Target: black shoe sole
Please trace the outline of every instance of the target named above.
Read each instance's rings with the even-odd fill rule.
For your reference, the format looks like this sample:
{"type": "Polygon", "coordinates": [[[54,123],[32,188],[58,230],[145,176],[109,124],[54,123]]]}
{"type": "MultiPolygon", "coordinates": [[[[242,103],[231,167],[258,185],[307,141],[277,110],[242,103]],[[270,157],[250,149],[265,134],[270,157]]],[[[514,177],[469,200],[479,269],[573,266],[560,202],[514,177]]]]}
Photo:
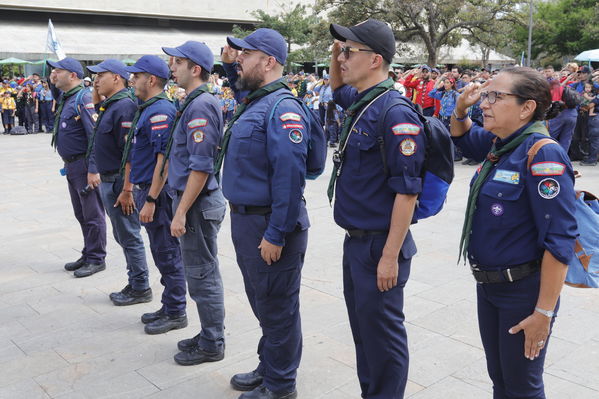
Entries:
{"type": "Polygon", "coordinates": [[[129,301],[125,302],[119,302],[111,298],[111,300],[115,306],[126,306],[143,303],[147,303],[152,301],[152,296],[144,298],[145,297],[135,298],[134,298],[129,301]]]}
{"type": "Polygon", "coordinates": [[[78,278],[82,278],[91,276],[97,273],[105,270],[106,268],[105,264],[104,266],[99,268],[88,274],[87,273],[82,275],[78,275],[75,273],[74,272],[74,277],[78,278]]]}
{"type": "Polygon", "coordinates": [[[173,325],[167,329],[155,330],[148,329],[148,325],[145,326],[144,331],[146,334],[151,335],[156,335],[163,334],[169,331],[179,329],[185,328],[188,326],[188,322],[186,321],[183,323],[181,323],[177,325],[173,325]]]}
{"type": "Polygon", "coordinates": [[[230,384],[233,389],[237,391],[246,392],[251,391],[260,386],[263,382],[262,380],[258,383],[254,385],[244,385],[238,384],[233,381],[233,379],[231,379],[230,384]]]}
{"type": "Polygon", "coordinates": [[[217,356],[210,357],[206,357],[200,360],[191,361],[181,361],[174,357],[174,361],[179,365],[184,366],[188,366],[197,365],[209,362],[215,362],[220,361],[224,359],[224,353],[217,356]]]}

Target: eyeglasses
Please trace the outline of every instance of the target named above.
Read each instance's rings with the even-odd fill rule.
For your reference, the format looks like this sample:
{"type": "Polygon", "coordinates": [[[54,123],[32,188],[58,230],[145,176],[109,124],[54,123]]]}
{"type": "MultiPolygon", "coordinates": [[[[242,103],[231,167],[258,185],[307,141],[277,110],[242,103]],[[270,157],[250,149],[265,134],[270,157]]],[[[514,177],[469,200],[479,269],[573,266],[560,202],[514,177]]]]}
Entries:
{"type": "Polygon", "coordinates": [[[501,96],[513,96],[525,99],[525,98],[519,95],[511,93],[496,91],[490,91],[486,92],[481,92],[481,102],[485,100],[486,99],[490,105],[496,103],[497,98],[501,99],[501,96]]]}
{"type": "Polygon", "coordinates": [[[343,46],[345,47],[341,47],[341,55],[342,53],[345,59],[349,59],[350,55],[350,53],[367,52],[375,52],[374,50],[368,49],[357,48],[348,46],[343,46]]]}

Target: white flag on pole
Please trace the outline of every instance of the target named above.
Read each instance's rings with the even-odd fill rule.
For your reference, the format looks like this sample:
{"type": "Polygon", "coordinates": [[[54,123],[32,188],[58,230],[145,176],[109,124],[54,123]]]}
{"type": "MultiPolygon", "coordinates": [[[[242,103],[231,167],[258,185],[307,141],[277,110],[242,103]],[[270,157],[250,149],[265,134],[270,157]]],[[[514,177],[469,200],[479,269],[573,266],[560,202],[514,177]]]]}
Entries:
{"type": "Polygon", "coordinates": [[[47,49],[55,54],[58,58],[60,60],[64,59],[66,56],[58,39],[53,26],[51,19],[50,18],[48,23],[47,44],[47,49]]]}

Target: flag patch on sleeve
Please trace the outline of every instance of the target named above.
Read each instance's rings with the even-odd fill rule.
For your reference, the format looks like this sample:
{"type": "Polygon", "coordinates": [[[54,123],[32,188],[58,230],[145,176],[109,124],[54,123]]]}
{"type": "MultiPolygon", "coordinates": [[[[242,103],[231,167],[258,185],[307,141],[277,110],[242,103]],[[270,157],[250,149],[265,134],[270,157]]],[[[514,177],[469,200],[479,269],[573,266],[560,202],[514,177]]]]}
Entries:
{"type": "Polygon", "coordinates": [[[157,114],[159,115],[154,115],[154,116],[150,118],[150,122],[153,123],[158,123],[166,121],[168,118],[168,116],[164,114],[157,114]]]}
{"type": "Polygon", "coordinates": [[[87,103],[86,105],[85,103],[85,108],[88,109],[95,109],[95,107],[93,103],[87,103]]]}
{"type": "Polygon", "coordinates": [[[420,131],[420,127],[414,124],[408,123],[399,123],[401,124],[397,124],[391,128],[394,135],[418,135],[420,131]]]}
{"type": "Polygon", "coordinates": [[[132,126],[132,122],[130,121],[128,122],[122,122],[121,125],[122,128],[131,128],[132,126]]]}
{"type": "Polygon", "coordinates": [[[192,129],[194,128],[205,127],[208,123],[207,119],[201,118],[197,118],[192,120],[188,123],[188,128],[192,129]]]}
{"type": "Polygon", "coordinates": [[[289,123],[287,124],[283,124],[283,129],[304,129],[304,126],[301,124],[297,124],[289,123]]]}
{"type": "Polygon", "coordinates": [[[286,121],[297,121],[297,122],[301,121],[301,117],[299,114],[291,112],[287,112],[289,113],[285,113],[280,116],[281,121],[285,122],[286,121]]]}
{"type": "Polygon", "coordinates": [[[565,165],[557,162],[540,162],[531,165],[531,171],[533,176],[560,176],[564,174],[565,170],[565,165]]]}
{"type": "Polygon", "coordinates": [[[168,128],[168,124],[163,124],[159,125],[156,125],[151,127],[151,129],[152,131],[165,129],[168,128]]]}

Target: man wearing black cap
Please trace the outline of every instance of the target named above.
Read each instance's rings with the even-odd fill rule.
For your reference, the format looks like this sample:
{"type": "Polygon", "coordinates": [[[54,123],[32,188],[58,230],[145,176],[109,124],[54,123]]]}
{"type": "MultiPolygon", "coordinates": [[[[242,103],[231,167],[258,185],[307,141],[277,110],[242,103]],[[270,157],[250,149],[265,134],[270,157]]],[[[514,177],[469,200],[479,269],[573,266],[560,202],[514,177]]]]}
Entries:
{"type": "Polygon", "coordinates": [[[127,265],[128,282],[124,289],[110,294],[110,298],[115,305],[121,306],[152,301],[152,292],[149,286],[147,265],[144,246],[140,230],[139,212],[135,207],[133,197],[133,186],[130,182],[126,184],[119,172],[123,150],[127,134],[131,128],[133,118],[137,109],[137,105],[127,88],[129,73],[125,71],[126,66],[120,61],[113,59],[108,59],[97,65],[88,67],[90,71],[97,74],[94,83],[93,97],[99,111],[93,137],[87,152],[87,157],[95,159],[102,183],[100,192],[104,206],[112,224],[115,240],[123,249],[127,265]],[[100,101],[100,96],[105,97],[104,101],[100,101]]]}
{"type": "Polygon", "coordinates": [[[341,134],[339,149],[334,156],[334,167],[328,192],[330,201],[335,193],[334,217],[337,224],[346,230],[343,261],[344,294],[356,350],[358,376],[363,398],[377,399],[403,398],[408,372],[408,350],[403,308],[403,289],[409,277],[411,258],[417,251],[409,229],[418,195],[422,188],[422,172],[425,156],[426,140],[422,124],[408,99],[393,90],[393,80],[388,78],[388,70],[395,51],[395,40],[391,29],[383,22],[371,19],[350,28],[332,24],[330,30],[336,41],[333,47],[330,74],[334,100],[347,111],[341,134]]]}
{"type": "Polygon", "coordinates": [[[162,306],[158,311],[143,314],[141,320],[145,325],[144,331],[148,334],[159,334],[186,327],[188,323],[186,315],[186,287],[184,271],[178,239],[169,233],[173,215],[172,208],[172,190],[166,183],[162,171],[164,156],[176,112],[175,108],[163,91],[170,74],[167,64],[157,56],[144,55],[134,65],[127,67],[126,71],[133,74],[131,81],[135,89],[135,95],[142,101],[133,119],[131,130],[128,134],[121,162],[121,170],[124,174],[125,185],[134,184],[134,200],[139,213],[141,223],[147,231],[153,259],[161,274],[160,282],[165,286],[162,296],[162,306]]]}
{"type": "Polygon", "coordinates": [[[176,48],[163,47],[163,51],[172,57],[170,67],[176,83],[186,91],[185,101],[181,104],[165,156],[168,160],[168,185],[176,191],[173,208],[175,212],[170,229],[171,235],[180,239],[183,261],[189,294],[196,304],[202,330],[193,338],[179,341],[178,346],[181,352],[174,356],[175,362],[182,365],[191,365],[222,360],[224,356],[224,293],[217,255],[217,235],[226,211],[226,204],[218,182],[214,175],[214,158],[222,137],[223,120],[219,102],[210,92],[208,83],[214,62],[213,54],[206,44],[194,41],[189,41],[176,48]]]}
{"type": "Polygon", "coordinates": [[[97,115],[89,92],[82,88],[83,69],[78,60],[68,57],[58,61],[47,61],[53,69],[52,73],[56,88],[63,91],[57,106],[51,145],[55,147],[65,164],[65,168],[71,200],[75,215],[81,226],[84,240],[84,245],[81,258],[74,262],[67,263],[64,268],[68,271],[74,271],[75,277],[86,277],[105,269],[106,243],[106,226],[104,210],[99,193],[96,189],[100,184],[100,177],[93,157],[86,159],[86,153],[93,133],[94,125],[97,115]]]}
{"type": "Polygon", "coordinates": [[[222,56],[224,68],[235,90],[246,95],[228,126],[216,162],[214,173],[218,176],[224,158],[223,181],[223,194],[230,201],[232,238],[249,302],[262,327],[262,337],[258,346],[259,364],[255,371],[235,375],[230,382],[234,389],[248,392],[241,395],[240,399],[292,399],[297,397],[295,382],[302,351],[302,339],[299,308],[299,295],[302,266],[306,250],[309,221],[302,196],[305,185],[306,161],[308,150],[309,121],[300,103],[293,98],[282,77],[287,51],[285,39],[275,30],[261,28],[243,39],[229,38],[222,56]]]}

